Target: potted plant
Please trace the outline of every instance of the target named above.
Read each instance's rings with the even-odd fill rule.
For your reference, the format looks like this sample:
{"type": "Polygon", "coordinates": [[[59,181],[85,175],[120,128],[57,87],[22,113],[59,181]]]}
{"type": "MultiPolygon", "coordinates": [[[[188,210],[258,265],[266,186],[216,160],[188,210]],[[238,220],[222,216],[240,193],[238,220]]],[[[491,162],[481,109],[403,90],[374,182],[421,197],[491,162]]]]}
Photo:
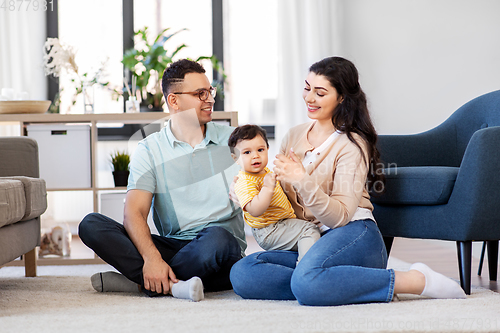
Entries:
{"type": "Polygon", "coordinates": [[[111,162],[113,169],[113,176],[116,187],[121,186],[127,186],[128,182],[129,171],[130,155],[124,151],[125,152],[121,152],[117,151],[111,154],[111,162]]]}
{"type": "MultiPolygon", "coordinates": [[[[162,106],[164,102],[161,87],[161,81],[164,71],[170,63],[174,62],[174,58],[178,52],[187,46],[184,44],[177,46],[174,51],[170,52],[165,48],[165,43],[172,37],[185,30],[183,29],[172,33],[168,33],[169,27],[159,33],[151,44],[148,38],[148,26],[135,32],[134,38],[135,47],[124,52],[122,63],[125,69],[129,70],[135,78],[136,87],[140,94],[141,104],[149,109],[149,111],[163,111],[162,106]]],[[[195,61],[206,60],[210,60],[213,67],[218,73],[212,84],[217,87],[218,92],[222,93],[223,83],[226,78],[223,69],[222,64],[214,55],[198,57],[195,61]]]]}

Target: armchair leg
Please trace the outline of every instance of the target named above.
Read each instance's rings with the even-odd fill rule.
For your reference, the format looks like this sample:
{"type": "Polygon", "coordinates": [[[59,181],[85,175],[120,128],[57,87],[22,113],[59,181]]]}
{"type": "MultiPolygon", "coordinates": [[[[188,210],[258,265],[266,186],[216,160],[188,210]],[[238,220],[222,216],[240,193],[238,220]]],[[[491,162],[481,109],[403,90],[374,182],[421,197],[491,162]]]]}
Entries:
{"type": "Polygon", "coordinates": [[[499,242],[498,240],[496,241],[487,241],[488,257],[488,261],[489,273],[490,281],[495,281],[497,280],[498,260],[499,242]]]}
{"type": "Polygon", "coordinates": [[[37,275],[36,251],[36,247],[28,252],[24,255],[25,271],[25,276],[28,277],[36,277],[37,275]]]}
{"type": "Polygon", "coordinates": [[[462,288],[468,296],[470,295],[471,285],[471,280],[472,246],[472,241],[457,241],[457,250],[459,267],[460,279],[460,283],[462,288]]]}
{"type": "Polygon", "coordinates": [[[481,254],[478,268],[478,272],[477,275],[480,276],[481,276],[483,263],[484,262],[484,258],[486,249],[486,246],[487,242],[485,241],[484,240],[481,252],[481,254]]]}
{"type": "Polygon", "coordinates": [[[391,237],[383,236],[383,238],[385,245],[387,253],[387,256],[389,256],[392,246],[394,239],[394,237],[391,237]]]}

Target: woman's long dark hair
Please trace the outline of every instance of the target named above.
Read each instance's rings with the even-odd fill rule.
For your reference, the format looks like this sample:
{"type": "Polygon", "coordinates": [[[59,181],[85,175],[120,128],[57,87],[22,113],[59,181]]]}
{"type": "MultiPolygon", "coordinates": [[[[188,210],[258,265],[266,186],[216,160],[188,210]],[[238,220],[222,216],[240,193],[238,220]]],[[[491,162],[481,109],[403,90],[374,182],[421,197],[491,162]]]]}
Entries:
{"type": "Polygon", "coordinates": [[[332,118],[333,125],[338,130],[346,134],[350,140],[361,150],[363,157],[369,164],[368,180],[367,183],[369,191],[377,193],[383,191],[385,178],[381,169],[380,154],[376,146],[377,140],[377,134],[371,120],[367,105],[366,95],[361,88],[358,80],[359,76],[356,68],[352,62],[340,57],[329,57],[313,64],[309,69],[309,71],[325,77],[336,90],[343,100],[334,111],[332,118]],[[363,138],[367,145],[368,151],[366,157],[363,150],[353,137],[352,133],[356,133],[363,138]]]}

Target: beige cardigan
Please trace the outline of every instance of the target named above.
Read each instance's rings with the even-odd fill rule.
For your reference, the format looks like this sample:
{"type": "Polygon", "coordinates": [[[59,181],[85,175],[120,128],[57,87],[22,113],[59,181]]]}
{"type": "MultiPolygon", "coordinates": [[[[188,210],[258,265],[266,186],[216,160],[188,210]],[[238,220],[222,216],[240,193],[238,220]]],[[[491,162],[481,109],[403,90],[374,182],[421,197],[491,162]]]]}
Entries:
{"type": "MultiPolygon", "coordinates": [[[[341,227],[347,224],[351,219],[358,207],[374,210],[365,187],[368,171],[368,164],[364,160],[360,150],[354,143],[350,141],[346,134],[341,134],[317,157],[316,161],[306,167],[306,176],[301,180],[293,184],[281,182],[281,184],[291,203],[298,218],[310,221],[320,226],[323,224],[331,228],[341,227]]],[[[302,162],[307,151],[311,151],[315,148],[307,141],[307,135],[315,122],[311,122],[294,127],[287,134],[282,142],[280,152],[288,157],[291,147],[302,162]]],[[[366,149],[366,144],[358,134],[352,134],[362,148],[366,149]]]]}

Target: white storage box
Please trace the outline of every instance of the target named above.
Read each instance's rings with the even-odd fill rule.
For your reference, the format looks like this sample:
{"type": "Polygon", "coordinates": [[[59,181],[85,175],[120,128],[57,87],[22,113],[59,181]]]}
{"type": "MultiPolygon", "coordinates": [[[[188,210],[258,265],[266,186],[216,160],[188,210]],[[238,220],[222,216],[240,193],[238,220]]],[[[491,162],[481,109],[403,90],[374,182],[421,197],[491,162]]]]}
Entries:
{"type": "MultiPolygon", "coordinates": [[[[120,223],[123,223],[124,215],[124,206],[125,202],[126,192],[120,191],[122,192],[100,192],[100,213],[106,216],[111,218],[120,223]]],[[[153,221],[152,216],[152,211],[151,209],[147,219],[148,225],[152,234],[159,235],[153,221]]]]}
{"type": "Polygon", "coordinates": [[[91,188],[91,163],[90,140],[90,125],[35,124],[37,125],[27,125],[27,131],[28,137],[35,139],[38,143],[39,153],[40,177],[46,181],[47,189],[83,188],[91,188]]]}

